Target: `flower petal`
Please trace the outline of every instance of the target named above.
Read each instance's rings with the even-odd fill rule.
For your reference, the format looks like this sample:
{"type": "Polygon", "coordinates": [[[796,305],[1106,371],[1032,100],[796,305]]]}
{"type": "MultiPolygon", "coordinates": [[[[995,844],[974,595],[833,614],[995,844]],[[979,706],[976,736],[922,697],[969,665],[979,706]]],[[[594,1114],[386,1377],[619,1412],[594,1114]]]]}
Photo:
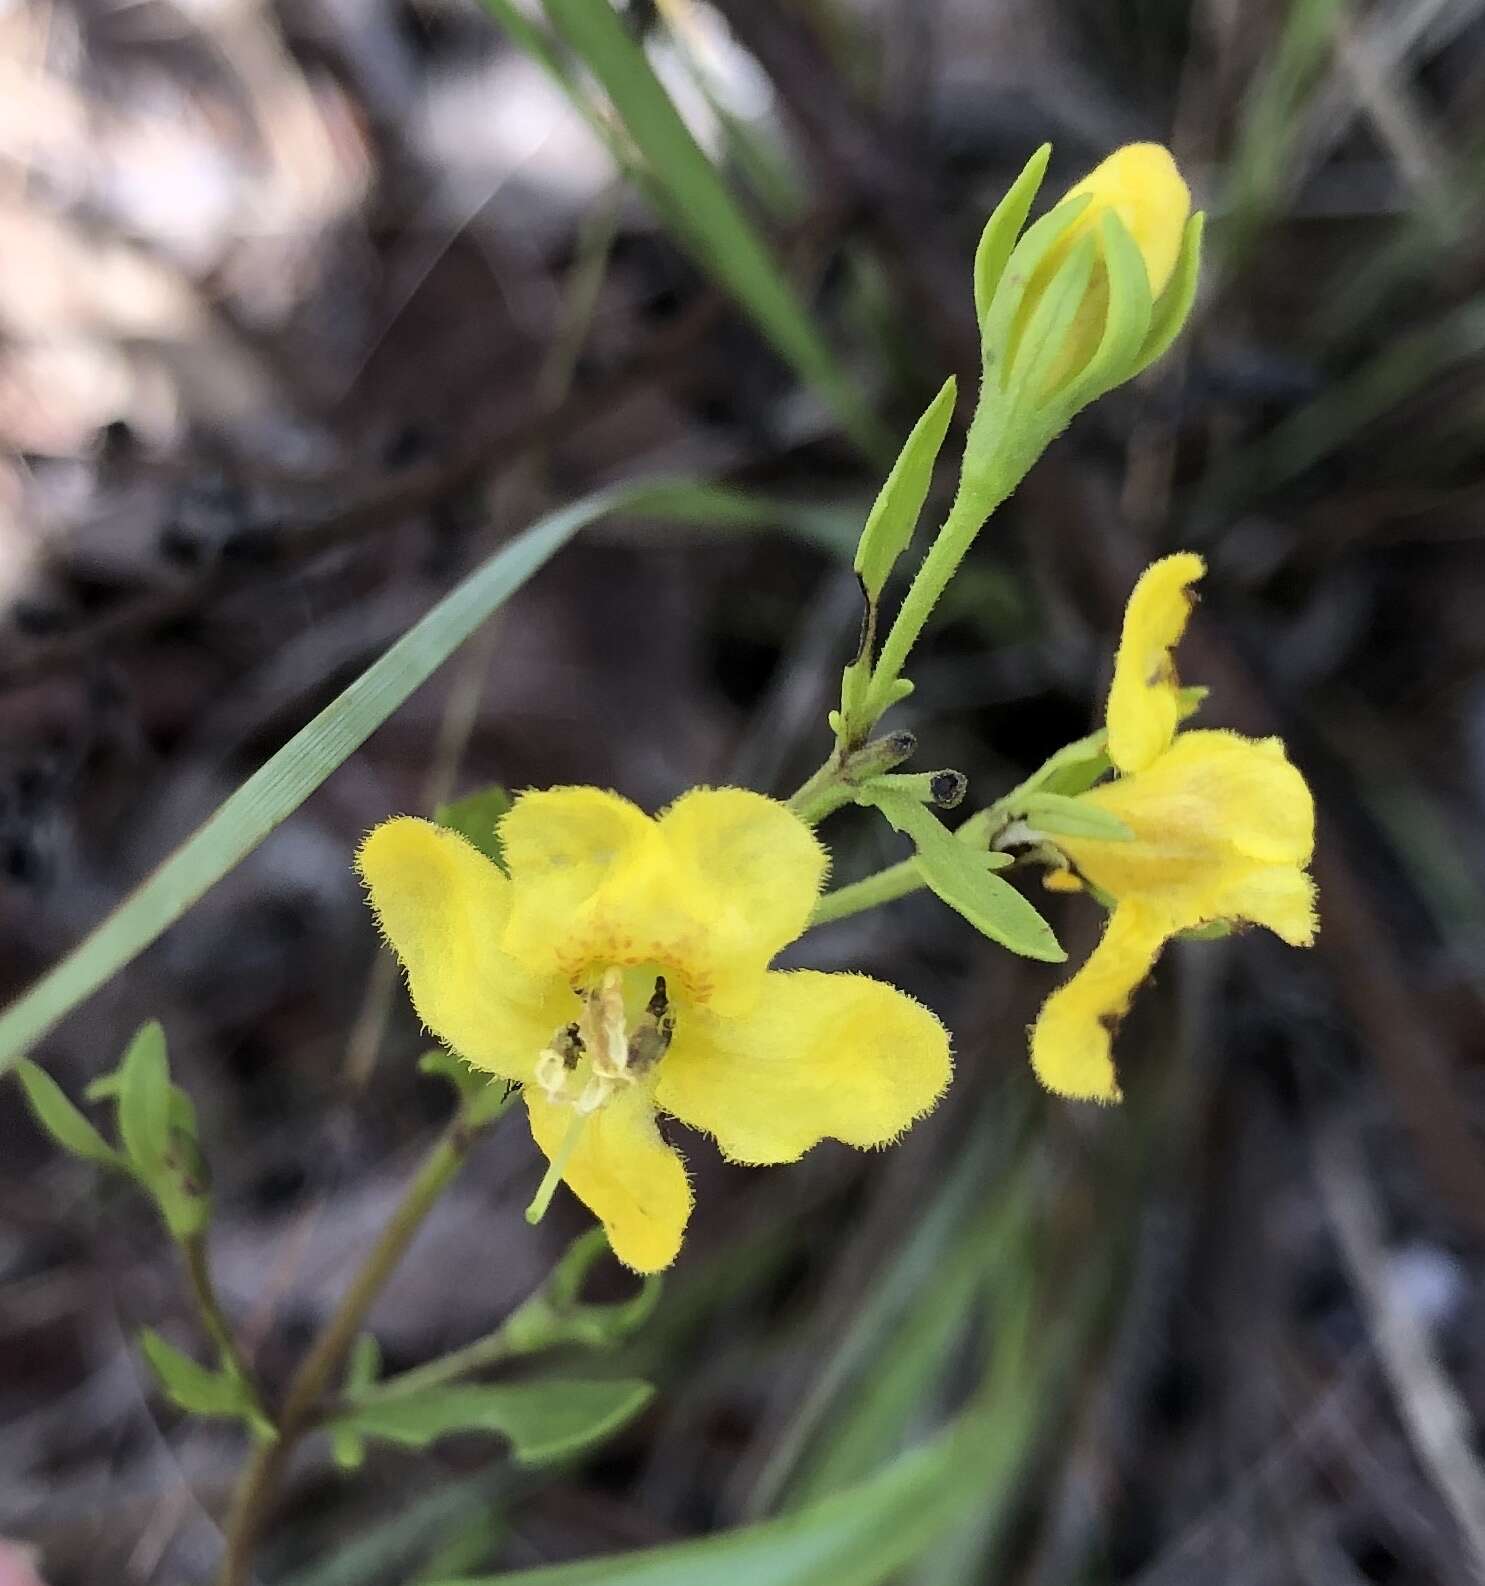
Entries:
{"type": "Polygon", "coordinates": [[[1316,885],[1304,872],[1293,866],[1276,865],[1254,869],[1250,874],[1226,888],[1214,901],[1217,917],[1263,925],[1292,946],[1311,946],[1317,930],[1316,885]]]}
{"type": "Polygon", "coordinates": [[[1227,916],[1225,899],[1259,873],[1277,865],[1298,872],[1314,850],[1314,806],[1308,787],[1277,739],[1253,740],[1225,731],[1192,731],[1179,734],[1172,746],[1146,769],[1098,786],[1079,798],[1122,819],[1135,835],[1132,841],[1116,842],[1058,836],[1057,843],[1090,882],[1120,900],[1137,896],[1168,911],[1172,931],[1227,916]]]}
{"type": "Polygon", "coordinates": [[[755,1164],[790,1162],[825,1137],[863,1148],[887,1144],[933,1106],[948,1084],[952,1068],[947,1031],[932,1013],[895,988],[862,975],[802,971],[768,973],[762,995],[749,1015],[736,1018],[713,1017],[698,1009],[678,1023],[674,1043],[660,1064],[655,1103],[683,1121],[715,1136],[723,1153],[732,1160],[755,1164]]]}
{"type": "Polygon", "coordinates": [[[381,929],[404,966],[414,1007],[427,1027],[471,1062],[507,1077],[523,1078],[556,1024],[544,1014],[544,988],[498,948],[511,903],[511,885],[498,867],[455,832],[418,818],[400,817],[381,824],[366,837],[356,859],[381,929]]]}
{"type": "Polygon", "coordinates": [[[1151,299],[1158,298],[1172,277],[1179,254],[1191,202],[1190,193],[1168,148],[1148,142],[1125,145],[1112,153],[1064,195],[1063,202],[1088,194],[1091,201],[1072,229],[1074,234],[1095,229],[1103,212],[1115,212],[1137,246],[1146,269],[1151,299]]]}
{"type": "Polygon", "coordinates": [[[1187,587],[1203,576],[1206,564],[1195,553],[1177,553],[1149,565],[1138,581],[1128,601],[1106,714],[1109,754],[1116,768],[1127,773],[1143,770],[1170,746],[1179,720],[1178,684],[1170,654],[1184,631],[1193,602],[1187,587]]]}
{"type": "Polygon", "coordinates": [[[503,940],[506,950],[536,970],[569,976],[584,966],[593,925],[594,905],[617,874],[656,846],[654,821],[634,804],[616,794],[591,787],[566,787],[523,793],[500,823],[500,834],[512,879],[513,904],[503,940]]]}
{"type": "MultiPolygon", "coordinates": [[[[603,1224],[617,1259],[639,1273],[657,1272],[673,1263],[693,1204],[690,1186],[681,1157],[660,1137],[652,1105],[641,1087],[626,1087],[589,1117],[563,1171],[564,1182],[603,1224]]],[[[555,1159],[567,1136],[574,1114],[570,1107],[555,1105],[530,1087],[525,1094],[533,1137],[549,1160],[555,1159]]]]}
{"type": "Polygon", "coordinates": [[[1112,1031],[1127,1010],[1133,991],[1150,972],[1168,934],[1159,918],[1137,902],[1121,902],[1111,917],[1100,943],[1074,976],[1048,998],[1031,1032],[1031,1055],[1034,1072],[1047,1089],[1063,1096],[1112,1103],[1122,1099],[1111,1054],[1112,1031]]]}
{"type": "MultiPolygon", "coordinates": [[[[829,864],[826,852],[812,830],[783,803],[748,790],[721,788],[694,790],[682,796],[659,817],[659,830],[686,882],[690,909],[706,926],[708,956],[714,960],[713,979],[735,979],[739,974],[754,983],[778,951],[801,934],[818,899],[829,864]]],[[[750,983],[748,1003],[757,989],[750,983]]]]}

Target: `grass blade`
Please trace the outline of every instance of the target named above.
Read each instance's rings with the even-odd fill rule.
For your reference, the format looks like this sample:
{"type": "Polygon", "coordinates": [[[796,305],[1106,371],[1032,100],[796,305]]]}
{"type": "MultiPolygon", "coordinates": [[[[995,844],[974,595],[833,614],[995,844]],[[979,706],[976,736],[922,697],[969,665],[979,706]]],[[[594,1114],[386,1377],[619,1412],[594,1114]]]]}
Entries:
{"type": "Polygon", "coordinates": [[[102,923],[0,1016],[0,1074],[4,1073],[68,1013],[153,942],[309,797],[473,632],[582,528],[606,513],[630,504],[645,486],[593,493],[537,521],[476,569],[227,798],[211,817],[124,900],[102,923]]]}

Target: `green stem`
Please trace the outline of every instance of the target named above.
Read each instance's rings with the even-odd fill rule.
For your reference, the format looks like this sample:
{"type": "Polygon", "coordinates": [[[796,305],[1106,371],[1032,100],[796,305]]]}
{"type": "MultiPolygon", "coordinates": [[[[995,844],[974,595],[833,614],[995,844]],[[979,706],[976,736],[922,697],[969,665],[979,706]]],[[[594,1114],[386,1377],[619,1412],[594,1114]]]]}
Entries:
{"type": "Polygon", "coordinates": [[[500,1328],[462,1347],[425,1364],[380,1382],[358,1394],[355,1403],[363,1403],[397,1397],[427,1389],[464,1376],[522,1353],[512,1344],[507,1327],[503,1323],[500,1328]]]}
{"type": "Polygon", "coordinates": [[[978,473],[973,481],[963,477],[943,525],[918,570],[887,635],[873,673],[865,709],[866,722],[873,725],[887,707],[887,692],[901,675],[909,655],[933,611],[974,540],[993,511],[1010,492],[988,484],[978,473]]]}
{"type": "Polygon", "coordinates": [[[270,1424],[257,1383],[239,1347],[219,1301],[211,1274],[205,1235],[198,1232],[180,1239],[180,1246],[189,1282],[201,1321],[217,1350],[220,1363],[244,1384],[256,1409],[265,1423],[270,1424]]]}
{"type": "Polygon", "coordinates": [[[444,1189],[459,1169],[479,1131],[470,1128],[462,1114],[456,1117],[428,1154],[355,1278],[291,1380],[278,1421],[279,1437],[255,1451],[237,1486],[226,1527],[226,1553],[218,1578],[218,1586],[248,1586],[257,1537],[295,1444],[312,1427],[319,1404],[364,1323],[365,1316],[444,1189]]]}
{"type": "Polygon", "coordinates": [[[816,825],[828,815],[851,801],[854,790],[846,780],[843,757],[838,750],[787,800],[789,808],[809,825],[816,825]]]}

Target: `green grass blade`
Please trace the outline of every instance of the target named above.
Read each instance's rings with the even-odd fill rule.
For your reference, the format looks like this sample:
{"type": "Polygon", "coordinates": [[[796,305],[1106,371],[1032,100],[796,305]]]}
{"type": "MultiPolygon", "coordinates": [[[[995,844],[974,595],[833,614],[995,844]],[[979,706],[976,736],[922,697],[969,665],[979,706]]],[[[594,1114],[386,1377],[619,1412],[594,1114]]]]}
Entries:
{"type": "Polygon", "coordinates": [[[600,83],[643,161],[666,221],[715,278],[744,307],[779,354],[827,398],[848,434],[870,455],[891,454],[891,440],[866,410],[777,262],[692,135],[647,60],[607,0],[544,0],[544,9],[553,29],[600,83]]]}
{"type": "Polygon", "coordinates": [[[594,493],[537,521],[475,570],[226,799],[213,815],[61,961],[0,1016],[0,1075],[9,1070],[39,1038],[161,935],[289,815],[494,612],[584,526],[639,497],[643,486],[594,493]]]}

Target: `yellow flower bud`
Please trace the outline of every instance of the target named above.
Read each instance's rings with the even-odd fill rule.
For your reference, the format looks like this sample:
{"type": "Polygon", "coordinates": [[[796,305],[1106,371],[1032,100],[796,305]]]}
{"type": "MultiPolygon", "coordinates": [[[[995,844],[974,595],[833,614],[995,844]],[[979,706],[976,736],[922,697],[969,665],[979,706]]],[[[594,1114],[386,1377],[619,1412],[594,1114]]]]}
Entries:
{"type": "Polygon", "coordinates": [[[1133,242],[1144,265],[1151,302],[1157,299],[1173,279],[1191,206],[1190,192],[1167,149],[1155,143],[1138,143],[1119,148],[1067,192],[1061,203],[1087,198],[1086,205],[1036,267],[1016,315],[1010,338],[1010,367],[1014,367],[1023,334],[1058,273],[1087,238],[1094,247],[1093,269],[1061,351],[1044,385],[1047,393],[1087,365],[1101,342],[1109,310],[1109,285],[1102,230],[1105,215],[1115,215],[1133,242]]]}

